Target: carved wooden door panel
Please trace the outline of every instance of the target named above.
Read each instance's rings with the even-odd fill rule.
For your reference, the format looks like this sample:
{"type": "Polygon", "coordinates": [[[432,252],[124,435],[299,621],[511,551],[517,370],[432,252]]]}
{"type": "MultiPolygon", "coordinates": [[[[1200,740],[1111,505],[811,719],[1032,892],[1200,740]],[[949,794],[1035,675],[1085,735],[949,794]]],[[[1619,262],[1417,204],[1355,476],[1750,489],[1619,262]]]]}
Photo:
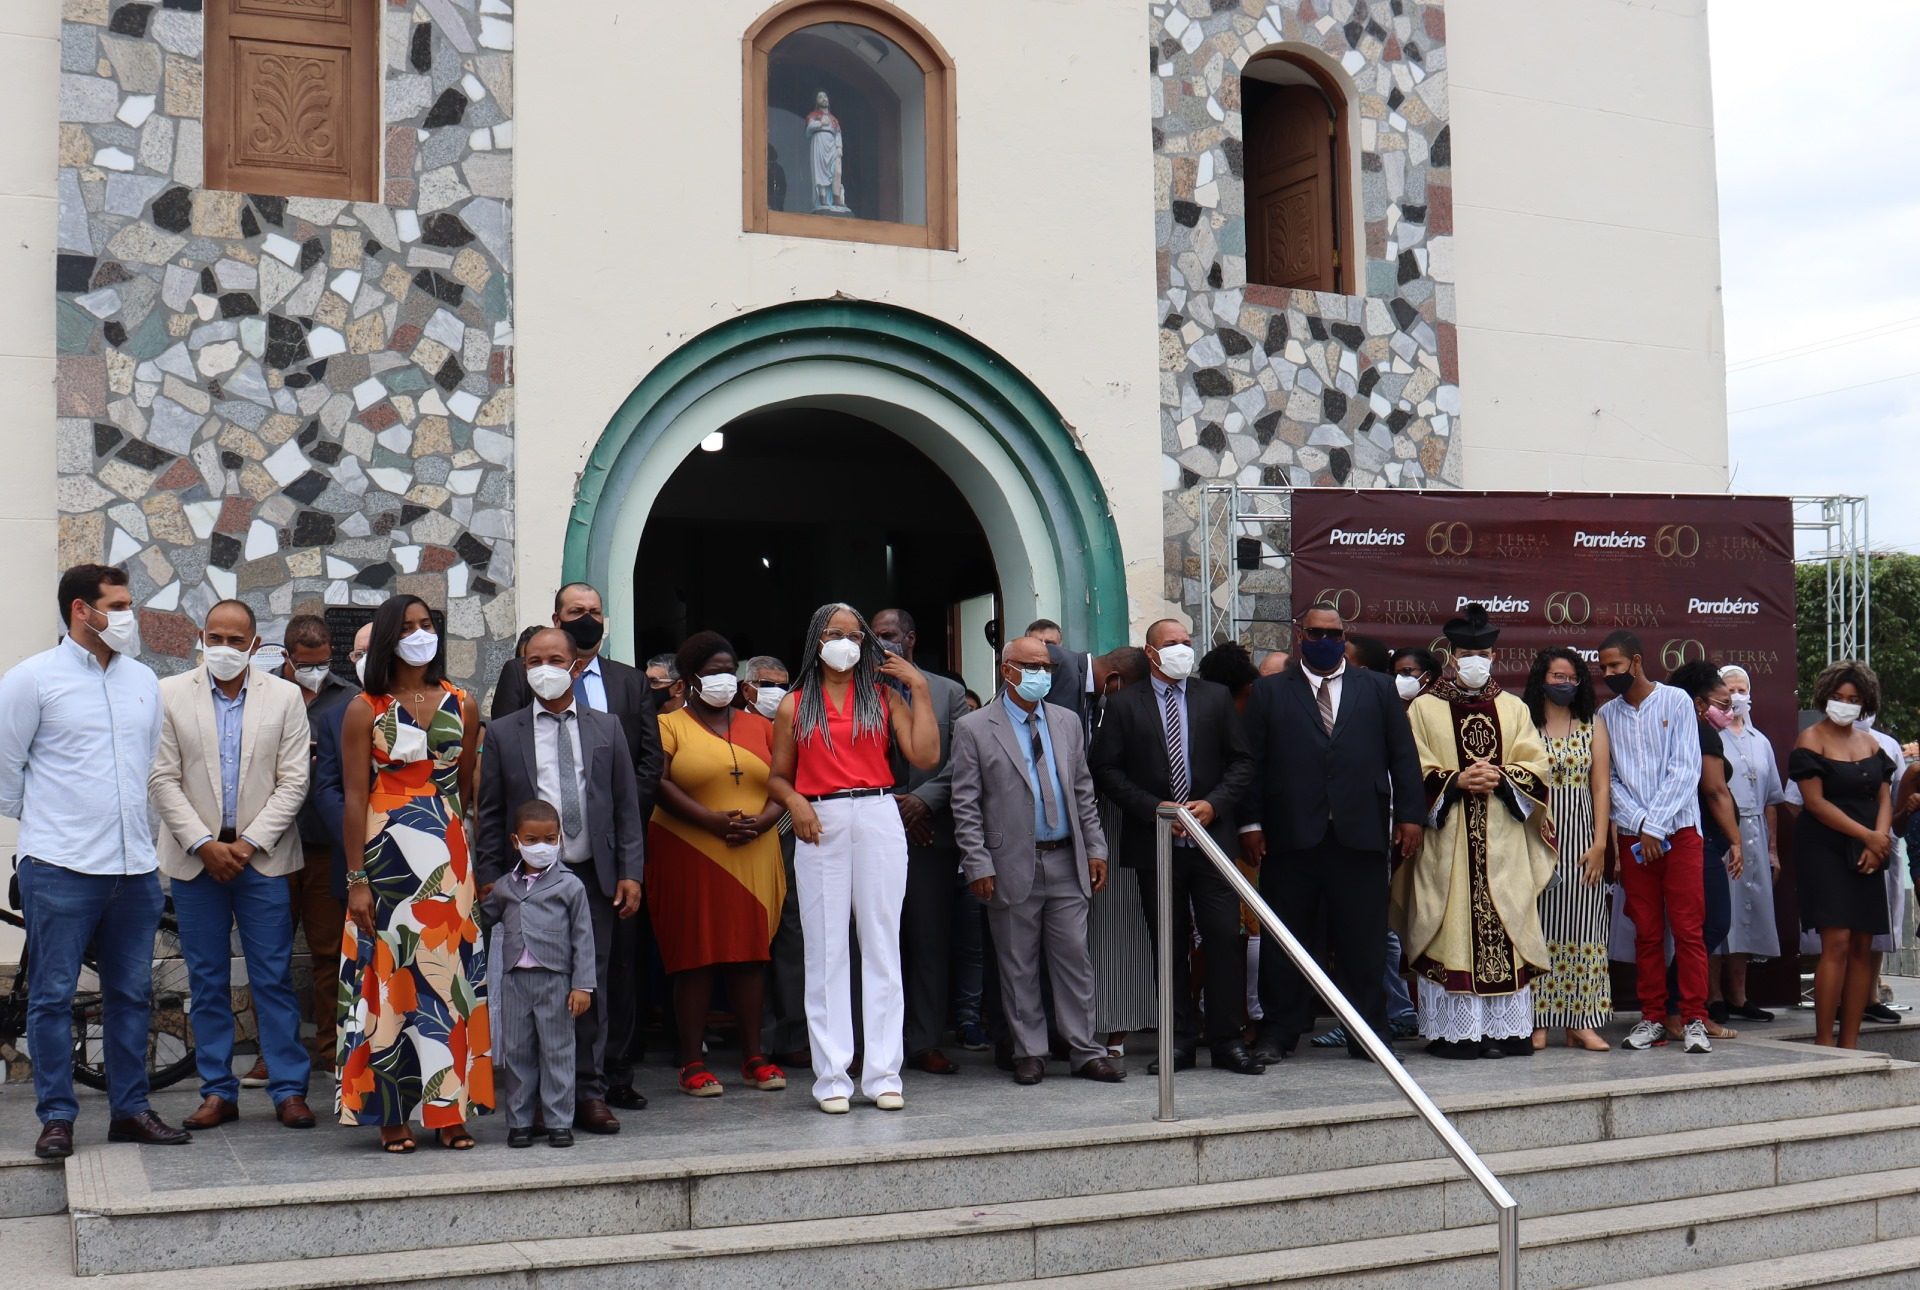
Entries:
{"type": "Polygon", "coordinates": [[[1314,88],[1294,85],[1266,86],[1248,82],[1246,189],[1248,280],[1268,285],[1327,291],[1337,290],[1333,137],[1327,103],[1314,88]]]}
{"type": "Polygon", "coordinates": [[[375,200],[379,199],[380,83],[379,0],[206,0],[205,180],[209,188],[288,195],[375,200]]]}

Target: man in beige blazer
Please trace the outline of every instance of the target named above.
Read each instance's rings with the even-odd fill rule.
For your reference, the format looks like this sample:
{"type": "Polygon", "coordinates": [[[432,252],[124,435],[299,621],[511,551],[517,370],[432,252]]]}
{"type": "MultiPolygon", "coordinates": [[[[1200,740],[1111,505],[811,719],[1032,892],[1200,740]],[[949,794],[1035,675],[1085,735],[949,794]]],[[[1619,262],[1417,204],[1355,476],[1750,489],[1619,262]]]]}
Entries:
{"type": "Polygon", "coordinates": [[[159,869],[168,876],[191,988],[190,1012],[203,1104],[185,1123],[195,1129],[211,1129],[238,1118],[239,1082],[233,1071],[234,1019],[230,997],[231,928],[238,926],[271,1098],[281,1125],[309,1128],[316,1122],[305,1101],[311,1061],[300,1039],[300,1011],[291,983],[292,915],[287,878],[303,861],[296,819],[309,782],[309,724],[299,687],[250,665],[260,643],[253,611],[243,602],[226,599],[209,610],[202,636],[203,665],[160,682],[163,730],[147,789],[156,816],[159,869]]]}
{"type": "Polygon", "coordinates": [[[1051,982],[1054,1023],[1070,1050],[1073,1074],[1100,1082],[1118,1082],[1125,1072],[1108,1060],[1105,1042],[1093,1036],[1094,976],[1088,941],[1090,897],[1106,885],[1106,850],[1079,716],[1044,699],[1052,684],[1054,661],[1039,638],[1022,637],[1008,643],[1001,658],[1005,690],[997,700],[962,718],[953,729],[951,806],[964,875],[975,895],[986,903],[1018,1084],[1039,1084],[1050,1045],[1041,988],[1042,956],[1051,982]]]}

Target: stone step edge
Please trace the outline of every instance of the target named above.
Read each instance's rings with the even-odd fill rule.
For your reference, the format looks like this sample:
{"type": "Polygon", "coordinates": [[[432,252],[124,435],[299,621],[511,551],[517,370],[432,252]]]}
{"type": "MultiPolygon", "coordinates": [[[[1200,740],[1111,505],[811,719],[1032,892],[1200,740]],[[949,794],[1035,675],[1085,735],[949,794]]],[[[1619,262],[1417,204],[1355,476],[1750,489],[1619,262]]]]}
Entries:
{"type": "MultiPolygon", "coordinates": [[[[576,1237],[463,1247],[461,1275],[598,1267],[942,1239],[1118,1221],[1134,1216],[1115,1213],[1107,1197],[1076,1197],[1024,1205],[966,1208],[625,1236],[576,1237]]],[[[1811,1210],[1920,1194],[1920,1167],[1706,1196],[1543,1217],[1522,1223],[1523,1249],[1811,1210]]],[[[1320,1277],[1494,1254],[1497,1248],[1495,1228],[1490,1224],[1250,1255],[1236,1255],[1123,1270],[1129,1286],[1221,1286],[1313,1276],[1320,1277]],[[1207,1273],[1244,1267],[1246,1279],[1207,1280],[1207,1273]]],[[[140,1286],[144,1290],[222,1290],[273,1285],[282,1290],[308,1290],[364,1283],[368,1269],[364,1255],[159,1272],[129,1272],[88,1278],[95,1287],[140,1286]]],[[[449,1278],[444,1249],[381,1254],[382,1283],[449,1278]]],[[[1049,1290],[1111,1285],[1115,1270],[1014,1283],[1049,1290]]]]}
{"type": "Polygon", "coordinates": [[[1834,1284],[1840,1280],[1920,1269],[1920,1236],[1880,1241],[1874,1244],[1812,1252],[1753,1263],[1736,1264],[1608,1284],[1595,1290],[1793,1290],[1834,1284]]]}
{"type": "MultiPolygon", "coordinates": [[[[608,1167],[595,1181],[605,1186],[890,1163],[943,1162],[957,1157],[1067,1150],[1319,1128],[1417,1116],[1407,1102],[1394,1100],[1287,1111],[1266,1111],[1161,1123],[1149,1121],[1107,1127],[979,1137],[922,1139],[910,1142],[635,1161],[608,1167]]],[[[96,1145],[83,1148],[65,1162],[68,1203],[71,1212],[112,1217],[194,1210],[286,1207],[344,1202],[374,1203],[485,1190],[528,1190],[580,1184],[579,1170],[562,1165],[468,1170],[458,1175],[385,1179],[351,1178],[262,1189],[257,1183],[151,1192],[136,1158],[124,1151],[96,1145]]],[[[1920,1065],[1896,1062],[1877,1054],[1851,1054],[1814,1062],[1752,1070],[1694,1071],[1563,1085],[1550,1088],[1456,1095],[1435,1100],[1450,1117],[1517,1110],[1552,1102],[1603,1101],[1857,1075],[1920,1073],[1920,1065]]]]}

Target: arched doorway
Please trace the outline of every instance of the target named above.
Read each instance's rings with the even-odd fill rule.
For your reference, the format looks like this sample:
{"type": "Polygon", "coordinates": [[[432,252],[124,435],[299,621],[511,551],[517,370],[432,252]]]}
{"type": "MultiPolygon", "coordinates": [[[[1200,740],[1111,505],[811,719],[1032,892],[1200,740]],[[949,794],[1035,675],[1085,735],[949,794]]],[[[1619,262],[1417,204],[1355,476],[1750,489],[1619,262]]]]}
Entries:
{"type": "MultiPolygon", "coordinates": [[[[650,372],[610,420],[578,483],[566,539],[564,577],[594,582],[609,596],[611,650],[632,661],[645,630],[633,576],[650,517],[673,476],[707,436],[756,415],[811,413],[849,418],[903,440],[951,483],[972,513],[995,567],[1005,619],[1016,629],[1042,614],[1060,621],[1074,645],[1098,651],[1126,640],[1128,614],[1118,539],[1100,482],[1051,403],[1005,360],[959,331],[908,310],[854,301],[810,301],[769,308],[726,322],[689,341],[650,372]]],[[[742,479],[705,503],[711,515],[734,513],[758,490],[778,491],[781,480],[742,479]]],[[[864,478],[859,460],[845,462],[847,524],[860,524],[858,495],[885,482],[864,478]]],[[[820,600],[847,594],[822,587],[820,600]]]]}

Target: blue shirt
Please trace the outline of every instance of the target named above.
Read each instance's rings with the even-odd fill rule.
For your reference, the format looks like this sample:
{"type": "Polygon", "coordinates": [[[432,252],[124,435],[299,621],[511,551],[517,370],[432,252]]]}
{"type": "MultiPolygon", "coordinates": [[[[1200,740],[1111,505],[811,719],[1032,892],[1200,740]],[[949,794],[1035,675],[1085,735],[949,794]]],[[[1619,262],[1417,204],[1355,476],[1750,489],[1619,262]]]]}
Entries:
{"type": "Polygon", "coordinates": [[[608,712],[604,678],[601,672],[601,660],[597,654],[588,661],[580,674],[574,679],[574,692],[577,700],[585,706],[599,712],[608,712]]]}
{"type": "Polygon", "coordinates": [[[243,675],[240,689],[235,697],[229,699],[211,675],[207,674],[214,710],[222,792],[222,831],[237,831],[237,809],[245,704],[249,688],[251,666],[243,675]]]}
{"type": "Polygon", "coordinates": [[[65,638],[57,646],[22,661],[0,678],[0,814],[19,820],[18,852],[73,871],[96,875],[140,874],[155,870],[157,862],[148,808],[147,779],[159,745],[162,714],[156,675],[138,659],[115,655],[104,670],[89,651],[65,638]]]}
{"type": "Polygon", "coordinates": [[[1036,841],[1061,841],[1069,837],[1068,801],[1055,758],[1049,724],[1044,718],[1033,720],[1042,710],[1038,705],[1031,714],[1015,703],[1003,697],[1003,704],[1013,725],[1015,741],[1020,747],[1034,804],[1036,841]],[[1044,770],[1051,780],[1057,822],[1049,827],[1045,817],[1045,802],[1032,750],[1032,731],[1035,727],[1039,731],[1045,763],[1044,770]]]}
{"type": "Polygon", "coordinates": [[[1620,696],[1601,705],[1597,715],[1605,724],[1611,751],[1611,817],[1620,832],[1649,835],[1664,843],[1673,833],[1688,827],[1698,829],[1701,821],[1697,792],[1702,770],[1702,751],[1693,699],[1675,687],[1658,683],[1637,709],[1620,696]]]}

